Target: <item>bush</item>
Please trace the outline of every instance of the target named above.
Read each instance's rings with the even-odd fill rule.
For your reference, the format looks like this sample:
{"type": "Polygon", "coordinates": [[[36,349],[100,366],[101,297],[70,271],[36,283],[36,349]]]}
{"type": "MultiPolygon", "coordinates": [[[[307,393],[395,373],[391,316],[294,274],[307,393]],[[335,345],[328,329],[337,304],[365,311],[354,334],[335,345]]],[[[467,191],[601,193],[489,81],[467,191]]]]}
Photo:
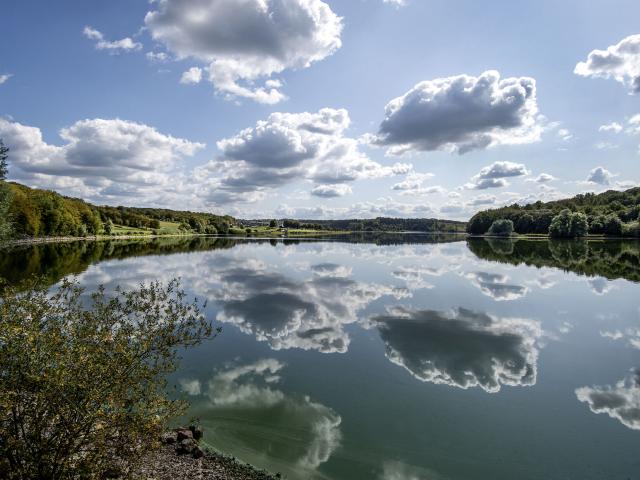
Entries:
{"type": "Polygon", "coordinates": [[[604,217],[603,228],[605,234],[610,235],[620,236],[623,230],[622,225],[623,225],[620,219],[615,214],[611,214],[604,217]]]}
{"type": "Polygon", "coordinates": [[[183,411],[184,402],[167,398],[165,375],[176,368],[177,348],[196,345],[213,333],[211,325],[201,313],[198,304],[185,302],[185,295],[175,281],[165,287],[156,282],[127,293],[118,290],[109,298],[101,287],[88,302],[78,284],[65,281],[55,294],[49,295],[46,288],[32,285],[22,293],[6,287],[0,298],[0,478],[17,479],[37,478],[54,480],[60,479],[101,478],[116,466],[125,473],[140,455],[153,446],[169,419],[183,411]]]}
{"type": "Polygon", "coordinates": [[[640,237],[640,221],[636,221],[638,222],[632,222],[625,224],[623,224],[622,229],[622,235],[624,236],[635,237],[640,237]]]}
{"type": "Polygon", "coordinates": [[[494,221],[487,232],[488,235],[507,237],[512,235],[514,230],[514,226],[512,220],[500,219],[494,221]]]}
{"type": "Polygon", "coordinates": [[[11,191],[7,185],[2,181],[0,179],[0,241],[8,239],[13,235],[13,231],[10,212],[11,196],[11,191]]]}
{"type": "Polygon", "coordinates": [[[588,222],[585,214],[577,212],[572,212],[568,209],[565,209],[553,218],[549,227],[549,236],[556,238],[572,238],[586,236],[588,229],[588,222]]]}

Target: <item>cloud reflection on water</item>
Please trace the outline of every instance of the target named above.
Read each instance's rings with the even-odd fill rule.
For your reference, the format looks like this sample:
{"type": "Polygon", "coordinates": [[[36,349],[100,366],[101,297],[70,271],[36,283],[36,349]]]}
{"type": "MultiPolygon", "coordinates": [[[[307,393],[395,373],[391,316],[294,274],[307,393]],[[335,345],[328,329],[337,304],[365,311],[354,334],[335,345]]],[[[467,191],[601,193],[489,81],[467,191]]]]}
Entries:
{"type": "MultiPolygon", "coordinates": [[[[231,365],[216,371],[200,392],[191,391],[192,411],[201,417],[205,424],[212,424],[205,431],[210,433],[206,440],[227,449],[233,448],[243,460],[260,465],[267,463],[276,467],[278,471],[291,474],[296,478],[313,478],[318,467],[327,461],[339,446],[342,435],[340,429],[342,418],[334,410],[303,395],[287,393],[278,386],[281,382],[280,373],[286,365],[277,359],[267,358],[249,364],[231,365]]],[[[190,387],[193,380],[179,382],[190,387]]]]}
{"type": "Polygon", "coordinates": [[[616,419],[629,428],[633,430],[640,430],[640,370],[635,370],[632,375],[625,379],[618,382],[613,386],[599,386],[583,387],[576,389],[575,393],[579,401],[587,403],[592,412],[598,414],[606,414],[612,418],[616,419]]]}
{"type": "Polygon", "coordinates": [[[412,311],[398,306],[387,315],[374,317],[372,321],[377,327],[386,348],[386,354],[389,360],[405,368],[416,378],[422,381],[448,385],[462,388],[479,387],[490,393],[498,392],[503,385],[517,386],[534,385],[536,381],[538,350],[538,341],[543,333],[539,325],[529,319],[501,318],[460,308],[450,312],[426,310],[412,311]]]}

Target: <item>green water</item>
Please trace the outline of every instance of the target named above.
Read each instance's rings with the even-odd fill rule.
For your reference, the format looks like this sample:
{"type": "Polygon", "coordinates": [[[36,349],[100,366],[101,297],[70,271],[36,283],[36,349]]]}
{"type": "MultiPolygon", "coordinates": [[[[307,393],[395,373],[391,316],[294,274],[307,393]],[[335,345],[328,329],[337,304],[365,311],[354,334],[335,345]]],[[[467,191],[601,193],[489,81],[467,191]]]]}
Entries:
{"type": "Polygon", "coordinates": [[[207,313],[224,329],[221,336],[185,354],[181,369],[172,380],[192,402],[189,414],[201,418],[209,445],[290,479],[640,479],[640,356],[640,245],[636,242],[575,242],[466,240],[458,238],[401,235],[284,242],[204,238],[138,242],[94,242],[36,246],[0,251],[0,275],[15,283],[31,275],[44,275],[52,283],[73,273],[90,289],[98,285],[132,287],[143,281],[180,277],[188,292],[208,301],[207,313]]]}

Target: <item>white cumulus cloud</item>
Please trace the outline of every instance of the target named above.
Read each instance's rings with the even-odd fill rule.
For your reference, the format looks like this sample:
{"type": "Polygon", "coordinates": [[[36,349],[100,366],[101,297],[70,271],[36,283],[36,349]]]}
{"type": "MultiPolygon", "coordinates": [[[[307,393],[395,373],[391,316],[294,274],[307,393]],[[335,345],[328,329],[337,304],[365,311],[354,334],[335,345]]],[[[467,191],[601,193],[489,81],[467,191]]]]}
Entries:
{"type": "Polygon", "coordinates": [[[181,161],[204,148],[204,144],[193,142],[163,134],[148,125],[116,119],[91,119],[79,121],[60,131],[60,137],[66,142],[61,146],[46,143],[39,128],[0,119],[0,135],[11,150],[10,174],[12,179],[24,181],[31,185],[59,189],[69,194],[79,195],[85,198],[103,200],[116,197],[132,197],[145,200],[148,195],[170,195],[177,178],[171,175],[177,170],[181,161]]]}
{"type": "Polygon", "coordinates": [[[626,86],[631,93],[640,93],[640,33],[626,37],[617,44],[609,46],[606,50],[600,50],[596,49],[589,53],[586,61],[578,63],[574,70],[575,74],[586,77],[599,78],[612,78],[626,86]]]}
{"type": "Polygon", "coordinates": [[[401,96],[388,103],[385,110],[385,117],[373,142],[389,148],[389,152],[398,154],[410,151],[423,151],[446,150],[463,154],[470,151],[498,145],[530,143],[539,140],[543,129],[540,123],[536,98],[536,84],[533,78],[526,77],[501,79],[498,71],[487,71],[477,77],[466,75],[423,81],[401,96]]]}
{"type": "Polygon", "coordinates": [[[180,83],[185,84],[196,84],[201,82],[202,78],[202,70],[198,67],[193,67],[182,73],[180,83]]]}
{"type": "Polygon", "coordinates": [[[603,167],[599,166],[591,170],[587,178],[587,182],[596,184],[601,185],[610,185],[612,179],[615,175],[603,167]]]}
{"type": "Polygon", "coordinates": [[[99,31],[89,26],[86,26],[83,31],[84,36],[89,39],[96,41],[95,46],[97,50],[106,50],[112,54],[116,54],[139,50],[142,48],[142,44],[133,40],[129,36],[119,40],[111,41],[106,40],[103,34],[99,31]]]}
{"type": "Polygon", "coordinates": [[[498,161],[484,168],[476,175],[471,180],[472,182],[465,185],[466,188],[480,190],[503,187],[510,185],[505,178],[524,176],[530,174],[525,165],[507,161],[498,161]]]}
{"type": "Polygon", "coordinates": [[[384,166],[372,160],[361,151],[359,140],[345,136],[350,120],[348,112],[343,109],[324,108],[314,113],[272,113],[267,119],[257,122],[255,126],[243,130],[234,136],[216,142],[222,156],[200,170],[203,176],[210,178],[208,189],[216,202],[256,200],[263,198],[267,190],[301,179],[309,180],[322,187],[315,189],[312,193],[327,196],[338,193],[345,194],[349,192],[348,183],[359,179],[387,177],[406,173],[412,169],[411,165],[400,163],[389,166],[384,166]]]}
{"type": "Polygon", "coordinates": [[[269,82],[269,78],[288,69],[302,69],[329,56],[341,47],[342,19],[334,13],[326,3],[320,0],[159,0],[153,3],[155,9],[146,14],[145,23],[153,39],[163,44],[180,59],[190,58],[201,61],[218,92],[230,97],[242,97],[268,104],[278,103],[286,97],[280,90],[281,82],[269,82]],[[259,85],[259,79],[268,79],[263,84],[259,85]]]}

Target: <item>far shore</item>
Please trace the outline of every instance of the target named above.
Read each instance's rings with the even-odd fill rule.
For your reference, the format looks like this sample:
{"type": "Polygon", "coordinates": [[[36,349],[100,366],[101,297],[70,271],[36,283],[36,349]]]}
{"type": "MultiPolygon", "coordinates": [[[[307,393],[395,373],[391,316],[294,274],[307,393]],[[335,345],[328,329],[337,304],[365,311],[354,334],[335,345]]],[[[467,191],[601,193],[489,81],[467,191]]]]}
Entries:
{"type": "Polygon", "coordinates": [[[157,235],[153,234],[137,235],[94,235],[83,237],[67,236],[45,237],[30,237],[26,238],[9,240],[0,244],[0,248],[5,247],[32,245],[54,243],[66,243],[84,241],[136,240],[143,240],[163,238],[188,238],[199,237],[222,238],[280,239],[298,239],[344,235],[361,234],[414,234],[437,235],[452,235],[469,236],[464,232],[414,232],[392,231],[364,231],[306,230],[308,231],[290,232],[287,234],[275,234],[253,233],[247,234],[235,233],[225,234],[201,234],[197,233],[177,234],[161,234],[157,235]]]}

